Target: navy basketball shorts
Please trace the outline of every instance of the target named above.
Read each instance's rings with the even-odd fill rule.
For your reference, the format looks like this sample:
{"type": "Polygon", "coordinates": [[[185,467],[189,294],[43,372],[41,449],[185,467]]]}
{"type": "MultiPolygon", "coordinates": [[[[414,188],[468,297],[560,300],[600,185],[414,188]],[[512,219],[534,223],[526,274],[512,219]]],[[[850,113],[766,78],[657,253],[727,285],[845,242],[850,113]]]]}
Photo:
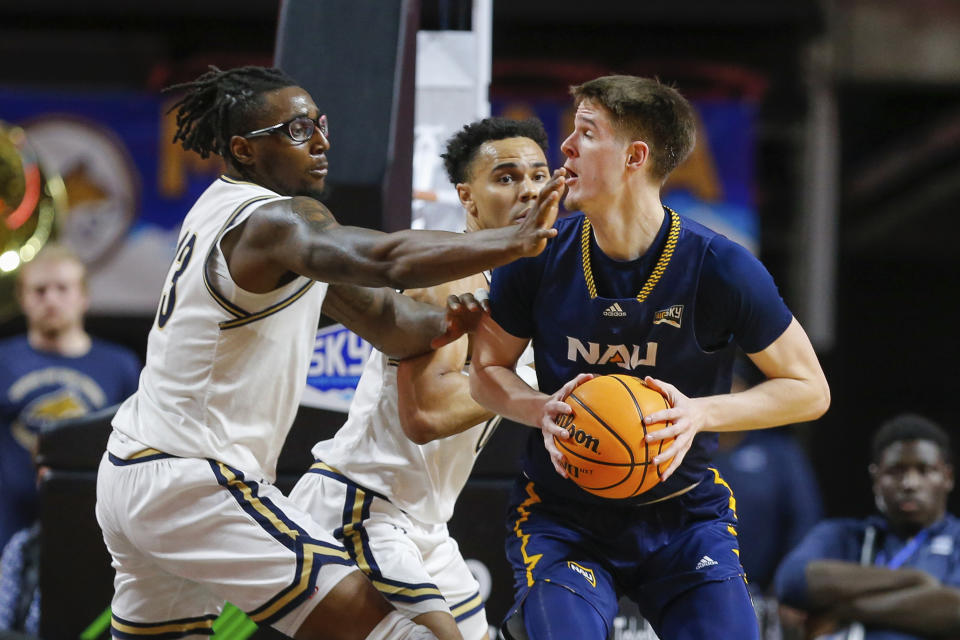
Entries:
{"type": "Polygon", "coordinates": [[[582,503],[542,489],[523,475],[514,486],[508,510],[506,552],[514,573],[515,603],[507,619],[519,610],[529,589],[539,580],[560,585],[586,599],[603,619],[609,632],[617,612],[619,595],[625,595],[637,603],[644,617],[657,629],[669,604],[690,589],[712,582],[730,581],[732,587],[743,591],[746,578],[740,561],[736,532],[735,501],[731,490],[715,469],[708,469],[699,484],[685,494],[653,504],[634,506],[614,500],[599,504],[582,503]]]}

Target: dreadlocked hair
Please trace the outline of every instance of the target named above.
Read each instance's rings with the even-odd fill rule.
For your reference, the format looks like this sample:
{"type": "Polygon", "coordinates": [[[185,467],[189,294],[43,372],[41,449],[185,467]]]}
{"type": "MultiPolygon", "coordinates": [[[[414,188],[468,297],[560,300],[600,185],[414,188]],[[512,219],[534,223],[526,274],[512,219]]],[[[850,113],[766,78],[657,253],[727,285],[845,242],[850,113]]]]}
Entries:
{"type": "Polygon", "coordinates": [[[246,125],[261,104],[260,98],[263,93],[291,86],[297,86],[296,82],[280,69],[255,66],[246,66],[223,71],[211,65],[209,70],[193,81],[174,85],[163,89],[163,93],[184,90],[186,94],[169,109],[168,114],[176,109],[176,129],[172,142],[181,142],[184,149],[198,153],[203,159],[214,153],[227,159],[230,136],[247,130],[246,125]]]}

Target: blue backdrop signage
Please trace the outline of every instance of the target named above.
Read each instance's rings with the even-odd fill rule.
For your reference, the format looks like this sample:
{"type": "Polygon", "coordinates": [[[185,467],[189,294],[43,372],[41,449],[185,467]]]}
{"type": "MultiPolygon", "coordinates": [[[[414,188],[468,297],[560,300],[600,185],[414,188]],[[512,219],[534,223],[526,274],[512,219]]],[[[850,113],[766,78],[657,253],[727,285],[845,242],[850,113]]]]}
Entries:
{"type": "Polygon", "coordinates": [[[314,353],[308,373],[307,386],[302,399],[302,404],[315,407],[346,412],[352,399],[367,359],[372,349],[369,343],[339,324],[319,329],[316,339],[314,353]]]}

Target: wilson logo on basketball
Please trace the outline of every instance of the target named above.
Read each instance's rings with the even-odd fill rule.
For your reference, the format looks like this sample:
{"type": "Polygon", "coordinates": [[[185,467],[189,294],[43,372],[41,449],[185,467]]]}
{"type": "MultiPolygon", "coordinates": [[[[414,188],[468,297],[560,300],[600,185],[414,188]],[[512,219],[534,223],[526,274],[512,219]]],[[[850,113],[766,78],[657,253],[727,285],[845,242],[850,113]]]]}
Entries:
{"type": "Polygon", "coordinates": [[[653,323],[654,325],[661,324],[666,324],[680,329],[683,310],[683,305],[674,305],[666,309],[655,311],[653,323]]]}
{"type": "Polygon", "coordinates": [[[591,364],[615,364],[623,369],[630,370],[643,366],[656,366],[657,342],[646,342],[645,352],[641,353],[641,346],[620,344],[608,345],[592,342],[582,342],[576,338],[568,336],[568,360],[575,362],[582,361],[591,364]]]}
{"type": "Polygon", "coordinates": [[[557,425],[566,430],[570,436],[569,441],[574,442],[596,453],[598,453],[599,439],[593,436],[577,426],[573,421],[574,417],[570,414],[565,414],[558,417],[556,420],[557,425]]]}
{"type": "Polygon", "coordinates": [[[599,440],[585,431],[578,428],[574,423],[565,428],[570,436],[570,441],[574,442],[583,447],[590,450],[595,453],[598,453],[599,440]]]}

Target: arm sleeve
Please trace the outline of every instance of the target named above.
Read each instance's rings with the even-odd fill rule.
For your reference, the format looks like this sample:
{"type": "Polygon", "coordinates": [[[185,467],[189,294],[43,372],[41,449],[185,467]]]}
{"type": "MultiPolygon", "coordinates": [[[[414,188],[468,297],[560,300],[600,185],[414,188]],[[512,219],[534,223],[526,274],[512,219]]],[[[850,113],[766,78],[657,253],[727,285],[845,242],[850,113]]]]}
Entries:
{"type": "Polygon", "coordinates": [[[492,272],[489,300],[492,318],[499,326],[512,335],[519,338],[532,338],[535,329],[533,309],[543,267],[542,258],[546,251],[535,258],[521,259],[497,268],[492,272]]]}
{"type": "Polygon", "coordinates": [[[771,275],[760,261],[742,246],[722,236],[716,236],[708,247],[702,268],[695,315],[697,338],[703,348],[709,350],[722,347],[732,339],[747,353],[755,353],[764,350],[784,332],[792,320],[792,314],[780,295],[771,275]]]}
{"type": "Polygon", "coordinates": [[[842,522],[832,521],[824,521],[815,526],[805,537],[798,546],[791,551],[780,564],[775,575],[774,584],[777,598],[782,602],[793,607],[805,610],[809,609],[806,575],[806,567],[810,562],[825,559],[856,561],[856,558],[846,557],[846,540],[849,535],[848,527],[842,522]]]}

